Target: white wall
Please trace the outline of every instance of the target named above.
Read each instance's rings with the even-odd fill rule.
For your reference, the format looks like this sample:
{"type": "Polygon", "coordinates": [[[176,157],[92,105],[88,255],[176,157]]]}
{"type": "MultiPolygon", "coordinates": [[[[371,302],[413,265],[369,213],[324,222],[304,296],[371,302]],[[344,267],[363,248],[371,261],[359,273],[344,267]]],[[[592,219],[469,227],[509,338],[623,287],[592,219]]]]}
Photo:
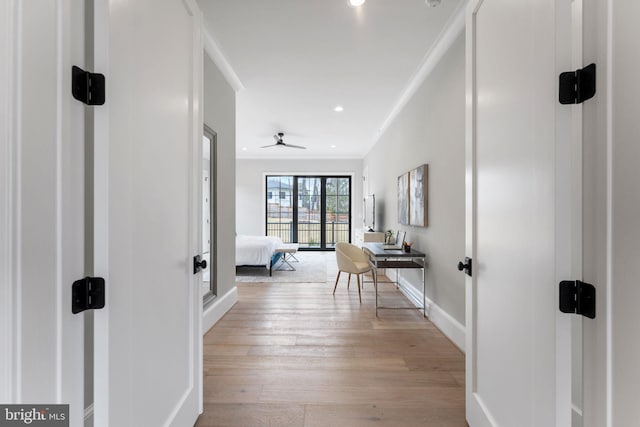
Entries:
{"type": "Polygon", "coordinates": [[[352,230],[362,227],[362,161],[358,159],[335,160],[337,159],[313,160],[237,159],[236,201],[237,205],[236,224],[237,234],[260,235],[265,235],[265,173],[277,174],[281,173],[326,175],[331,173],[346,174],[353,174],[352,183],[352,230]]]}
{"type": "MultiPolygon", "coordinates": [[[[465,317],[464,275],[457,270],[456,265],[465,256],[464,235],[465,166],[464,161],[465,118],[464,35],[459,36],[432,71],[419,89],[364,159],[364,167],[368,172],[367,180],[370,193],[375,193],[378,230],[401,229],[407,232],[406,241],[414,241],[414,247],[427,254],[427,296],[435,305],[432,315],[438,313],[450,326],[455,325],[459,337],[464,338],[463,328],[465,317]],[[428,228],[399,226],[397,219],[397,176],[425,163],[429,165],[428,188],[428,228]]],[[[419,276],[406,272],[402,277],[422,293],[419,276]]]]}
{"type": "Polygon", "coordinates": [[[204,123],[217,133],[217,159],[216,166],[217,188],[217,276],[218,296],[223,296],[235,288],[235,251],[229,249],[229,242],[235,242],[235,181],[236,171],[235,158],[236,152],[235,119],[236,94],[218,68],[205,53],[204,60],[204,123]]]}

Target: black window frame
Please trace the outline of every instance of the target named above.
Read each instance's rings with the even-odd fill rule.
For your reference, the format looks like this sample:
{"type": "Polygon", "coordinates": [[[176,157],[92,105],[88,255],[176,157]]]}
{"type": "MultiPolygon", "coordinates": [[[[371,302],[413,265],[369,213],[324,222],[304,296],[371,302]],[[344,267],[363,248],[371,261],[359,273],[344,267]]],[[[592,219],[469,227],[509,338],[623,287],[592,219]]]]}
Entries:
{"type": "MultiPolygon", "coordinates": [[[[265,176],[265,191],[268,195],[268,184],[270,178],[274,178],[291,177],[293,184],[290,199],[292,210],[292,242],[298,243],[298,206],[299,202],[298,185],[299,179],[320,179],[321,183],[320,188],[321,192],[320,197],[321,204],[320,211],[320,247],[300,247],[299,250],[306,251],[334,251],[335,247],[327,247],[326,229],[327,225],[326,216],[327,218],[326,203],[327,199],[326,188],[328,179],[348,179],[349,197],[348,209],[349,211],[348,234],[348,242],[352,243],[353,221],[353,179],[352,175],[311,175],[271,174],[265,176]]],[[[265,196],[265,235],[269,234],[269,211],[268,204],[269,198],[265,196]]],[[[336,194],[335,197],[340,197],[340,194],[336,194]]]]}

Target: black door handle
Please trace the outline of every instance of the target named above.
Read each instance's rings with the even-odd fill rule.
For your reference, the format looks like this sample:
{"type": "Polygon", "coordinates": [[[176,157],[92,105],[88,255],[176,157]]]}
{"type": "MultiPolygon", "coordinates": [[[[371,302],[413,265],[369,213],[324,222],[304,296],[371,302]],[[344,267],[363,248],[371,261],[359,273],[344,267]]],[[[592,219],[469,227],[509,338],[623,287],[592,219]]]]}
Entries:
{"type": "Polygon", "coordinates": [[[196,255],[193,259],[193,274],[197,274],[200,270],[203,270],[207,268],[207,261],[203,259],[201,259],[200,255],[196,255]]]}
{"type": "Polygon", "coordinates": [[[464,271],[466,275],[472,276],[472,259],[468,257],[465,257],[465,260],[463,264],[463,262],[459,262],[457,266],[458,270],[460,271],[464,271]]]}

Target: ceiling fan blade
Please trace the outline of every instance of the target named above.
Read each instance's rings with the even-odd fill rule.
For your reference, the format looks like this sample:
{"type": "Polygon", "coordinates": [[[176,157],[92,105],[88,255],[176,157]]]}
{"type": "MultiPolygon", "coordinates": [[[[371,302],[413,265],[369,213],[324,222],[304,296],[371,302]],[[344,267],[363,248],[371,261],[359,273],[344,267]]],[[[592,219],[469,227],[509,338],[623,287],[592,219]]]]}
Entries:
{"type": "Polygon", "coordinates": [[[276,142],[276,144],[264,146],[260,147],[263,148],[267,148],[277,146],[293,148],[300,149],[306,149],[306,147],[300,146],[298,145],[288,144],[283,141],[284,134],[283,132],[279,132],[275,134],[274,133],[273,137],[276,142]]]}

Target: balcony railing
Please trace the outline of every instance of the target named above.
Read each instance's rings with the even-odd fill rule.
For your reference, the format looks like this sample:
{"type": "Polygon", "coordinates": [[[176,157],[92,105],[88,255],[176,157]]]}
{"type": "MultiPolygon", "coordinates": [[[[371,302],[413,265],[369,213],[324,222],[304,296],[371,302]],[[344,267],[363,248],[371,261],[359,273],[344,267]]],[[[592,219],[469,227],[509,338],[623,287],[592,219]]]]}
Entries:
{"type": "MultiPolygon", "coordinates": [[[[321,248],[321,224],[318,222],[298,222],[298,242],[301,247],[317,248],[321,248]]],[[[342,223],[331,222],[325,224],[325,240],[327,248],[333,248],[337,242],[349,242],[349,223],[342,223]]],[[[269,221],[267,224],[267,235],[280,237],[284,243],[293,243],[293,222],[285,222],[269,221]]]]}

